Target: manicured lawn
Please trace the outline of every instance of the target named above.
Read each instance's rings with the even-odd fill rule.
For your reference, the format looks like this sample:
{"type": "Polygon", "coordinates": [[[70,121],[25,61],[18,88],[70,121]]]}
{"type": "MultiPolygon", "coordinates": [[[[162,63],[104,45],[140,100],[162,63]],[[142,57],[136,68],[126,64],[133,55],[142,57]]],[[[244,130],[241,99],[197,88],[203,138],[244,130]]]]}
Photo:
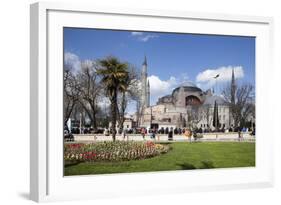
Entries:
{"type": "Polygon", "coordinates": [[[155,157],[142,160],[136,160],[121,162],[96,162],[92,163],[88,162],[70,165],[65,166],[65,176],[74,175],[104,174],[115,173],[144,172],[153,171],[182,170],[194,169],[217,168],[240,167],[246,167],[255,166],[255,143],[243,142],[202,142],[194,143],[180,142],[170,143],[171,149],[168,153],[155,157]]]}

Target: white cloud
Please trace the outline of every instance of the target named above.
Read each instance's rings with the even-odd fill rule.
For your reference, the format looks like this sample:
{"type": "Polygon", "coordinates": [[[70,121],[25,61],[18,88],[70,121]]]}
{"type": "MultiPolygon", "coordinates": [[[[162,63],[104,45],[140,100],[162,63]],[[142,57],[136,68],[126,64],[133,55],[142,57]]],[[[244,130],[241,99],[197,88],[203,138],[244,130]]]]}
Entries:
{"type": "Polygon", "coordinates": [[[244,71],[242,66],[224,66],[214,69],[207,69],[202,72],[199,73],[196,78],[196,83],[201,85],[201,87],[209,88],[215,85],[216,81],[215,76],[219,75],[219,77],[217,79],[217,83],[224,83],[231,80],[232,74],[232,69],[234,69],[235,78],[237,79],[245,77],[244,76],[244,71]]]}
{"type": "Polygon", "coordinates": [[[145,35],[138,38],[138,39],[143,42],[146,42],[150,39],[156,38],[159,36],[155,35],[145,35]]]}
{"type": "Polygon", "coordinates": [[[160,77],[155,75],[152,75],[148,77],[149,82],[150,84],[150,88],[151,104],[155,104],[158,100],[160,98],[166,95],[170,95],[175,88],[187,82],[190,82],[189,78],[187,74],[188,73],[182,73],[182,74],[178,76],[181,76],[177,78],[173,76],[166,80],[160,79],[160,77]]]}
{"type": "Polygon", "coordinates": [[[110,101],[107,97],[103,96],[100,96],[98,99],[97,103],[99,107],[101,107],[103,110],[105,107],[109,107],[110,105],[110,101]]]}
{"type": "Polygon", "coordinates": [[[131,35],[135,37],[137,37],[135,38],[139,41],[146,42],[151,39],[159,37],[158,35],[152,34],[147,34],[143,32],[131,32],[131,35]]]}
{"type": "Polygon", "coordinates": [[[143,35],[143,32],[131,32],[131,35],[134,36],[139,36],[143,35]]]}
{"type": "Polygon", "coordinates": [[[81,62],[79,58],[76,54],[68,52],[67,51],[64,55],[64,64],[68,70],[69,68],[73,73],[77,73],[81,68],[81,62]]]}
{"type": "Polygon", "coordinates": [[[163,97],[164,95],[171,94],[172,91],[178,83],[176,78],[172,76],[167,80],[161,80],[158,76],[152,75],[148,77],[148,78],[150,85],[150,89],[151,103],[153,104],[157,101],[159,97],[163,97]]]}

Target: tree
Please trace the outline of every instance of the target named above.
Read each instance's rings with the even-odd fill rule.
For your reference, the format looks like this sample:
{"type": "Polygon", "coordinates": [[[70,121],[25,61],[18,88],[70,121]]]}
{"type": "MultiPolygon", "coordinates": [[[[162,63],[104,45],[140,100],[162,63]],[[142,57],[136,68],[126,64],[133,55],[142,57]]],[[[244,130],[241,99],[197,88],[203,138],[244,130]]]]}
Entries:
{"type": "Polygon", "coordinates": [[[98,76],[96,72],[96,63],[93,61],[84,61],[81,65],[81,70],[78,75],[79,82],[80,96],[79,101],[81,105],[87,114],[88,117],[90,118],[91,124],[94,130],[98,129],[97,128],[97,123],[96,116],[98,109],[97,102],[100,95],[101,87],[99,84],[98,80],[98,76]]]}
{"type": "Polygon", "coordinates": [[[101,127],[108,128],[111,120],[110,115],[110,103],[108,99],[104,94],[104,89],[102,89],[102,94],[99,98],[98,100],[99,102],[99,107],[96,118],[99,126],[101,127]]]}
{"type": "Polygon", "coordinates": [[[201,110],[200,105],[190,105],[189,107],[188,105],[187,112],[188,117],[187,120],[188,118],[188,123],[189,127],[193,129],[197,128],[197,124],[202,120],[202,108],[201,110]]]}
{"type": "Polygon", "coordinates": [[[213,115],[213,127],[215,127],[215,131],[218,131],[218,127],[220,127],[219,119],[218,110],[218,106],[215,100],[213,115]]]}
{"type": "Polygon", "coordinates": [[[140,125],[141,109],[141,98],[139,92],[137,95],[133,97],[133,99],[136,103],[136,124],[138,128],[140,125]]]}
{"type": "Polygon", "coordinates": [[[69,118],[70,118],[74,108],[77,103],[78,102],[80,93],[79,88],[79,84],[75,75],[74,76],[70,70],[70,69],[65,68],[64,71],[64,76],[63,80],[64,82],[63,86],[64,104],[64,125],[66,125],[69,118]]]}
{"type": "Polygon", "coordinates": [[[128,77],[128,65],[129,64],[120,62],[116,57],[111,56],[107,57],[107,58],[99,60],[99,63],[101,67],[97,71],[98,74],[102,77],[101,82],[105,87],[106,93],[109,98],[111,106],[112,124],[112,133],[113,141],[115,141],[116,137],[116,128],[117,112],[118,106],[117,102],[118,94],[118,90],[122,90],[121,89],[125,90],[126,89],[126,85],[124,83],[128,77]]]}
{"type": "Polygon", "coordinates": [[[243,126],[247,120],[250,116],[255,116],[255,109],[254,98],[255,100],[254,86],[250,84],[244,84],[239,86],[238,86],[234,93],[231,89],[231,84],[226,87],[225,87],[222,93],[224,97],[227,101],[230,107],[231,114],[234,122],[234,126],[237,127],[238,125],[243,126]]]}
{"type": "Polygon", "coordinates": [[[117,113],[118,115],[118,123],[120,127],[121,130],[123,130],[123,126],[125,119],[125,114],[127,106],[129,102],[129,101],[134,100],[138,97],[138,74],[134,68],[132,65],[131,67],[128,63],[128,76],[120,80],[122,80],[121,84],[124,85],[120,87],[118,91],[120,92],[120,94],[117,101],[118,101],[117,113]]]}
{"type": "Polygon", "coordinates": [[[211,115],[210,108],[211,106],[208,104],[204,105],[203,104],[201,108],[202,110],[202,116],[205,120],[206,118],[207,127],[209,127],[211,123],[211,117],[210,119],[211,115]]]}

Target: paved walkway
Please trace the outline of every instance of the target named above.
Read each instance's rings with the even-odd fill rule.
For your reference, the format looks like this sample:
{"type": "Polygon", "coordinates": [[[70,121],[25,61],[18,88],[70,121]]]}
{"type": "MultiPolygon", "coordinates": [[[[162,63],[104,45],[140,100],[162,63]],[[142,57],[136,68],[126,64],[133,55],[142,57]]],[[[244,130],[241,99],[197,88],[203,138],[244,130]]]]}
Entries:
{"type": "MultiPolygon", "coordinates": [[[[200,141],[239,141],[237,133],[207,133],[202,136],[204,137],[198,140],[200,141]]],[[[121,135],[117,135],[116,138],[118,140],[132,140],[136,141],[151,140],[162,142],[168,141],[168,136],[164,134],[165,135],[156,135],[155,139],[151,139],[150,135],[146,135],[144,139],[143,138],[140,134],[136,135],[137,134],[133,134],[131,135],[127,135],[125,138],[121,135]]],[[[110,141],[112,140],[112,136],[99,135],[91,134],[86,134],[84,135],[74,135],[74,138],[76,142],[82,142],[101,141],[110,141]]],[[[173,141],[176,142],[180,142],[189,141],[189,139],[183,135],[174,135],[173,137],[173,141]]],[[[249,141],[254,142],[256,138],[252,136],[248,133],[244,133],[243,136],[242,141],[249,141]]],[[[192,140],[194,140],[193,137],[192,140]]]]}

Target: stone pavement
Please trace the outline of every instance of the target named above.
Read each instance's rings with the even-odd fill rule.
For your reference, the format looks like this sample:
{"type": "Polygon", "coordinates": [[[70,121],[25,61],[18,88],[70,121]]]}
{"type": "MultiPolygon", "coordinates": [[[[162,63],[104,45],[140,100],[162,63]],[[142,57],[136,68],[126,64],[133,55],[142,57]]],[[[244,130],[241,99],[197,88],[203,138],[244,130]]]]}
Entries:
{"type": "MultiPolygon", "coordinates": [[[[238,133],[205,133],[204,135],[203,133],[203,138],[199,139],[199,141],[238,141],[238,133]]],[[[152,140],[164,142],[162,141],[168,141],[168,135],[166,134],[156,135],[155,139],[151,139],[150,135],[146,135],[144,140],[143,137],[139,134],[130,134],[125,137],[125,138],[121,135],[116,135],[116,140],[133,140],[135,141],[152,140]]],[[[76,142],[82,142],[101,141],[110,141],[112,140],[112,136],[107,136],[100,134],[78,134],[73,136],[76,142]]],[[[174,134],[173,139],[174,142],[178,142],[189,141],[189,139],[183,135],[175,135],[174,134]]],[[[243,141],[255,141],[255,137],[250,135],[249,133],[243,133],[243,141]]],[[[193,137],[192,140],[194,140],[193,137]]]]}

